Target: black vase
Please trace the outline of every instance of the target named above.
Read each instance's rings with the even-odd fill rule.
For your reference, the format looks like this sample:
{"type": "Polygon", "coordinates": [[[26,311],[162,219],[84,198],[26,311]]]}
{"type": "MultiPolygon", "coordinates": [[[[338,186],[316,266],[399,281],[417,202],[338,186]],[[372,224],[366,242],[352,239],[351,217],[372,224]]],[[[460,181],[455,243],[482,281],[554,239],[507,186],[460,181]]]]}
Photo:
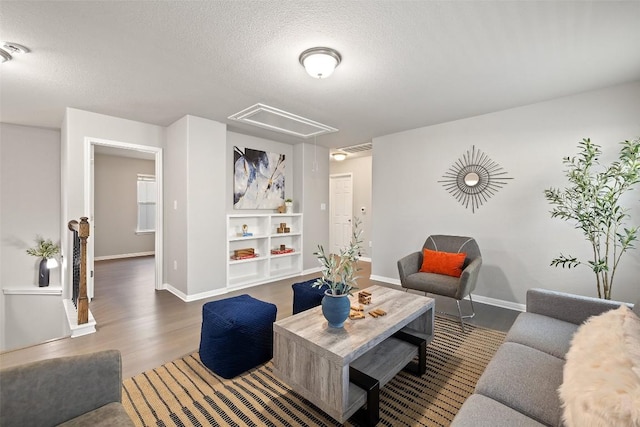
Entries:
{"type": "Polygon", "coordinates": [[[39,266],[39,287],[44,287],[49,286],[49,270],[47,267],[47,259],[43,258],[40,263],[39,266]]]}

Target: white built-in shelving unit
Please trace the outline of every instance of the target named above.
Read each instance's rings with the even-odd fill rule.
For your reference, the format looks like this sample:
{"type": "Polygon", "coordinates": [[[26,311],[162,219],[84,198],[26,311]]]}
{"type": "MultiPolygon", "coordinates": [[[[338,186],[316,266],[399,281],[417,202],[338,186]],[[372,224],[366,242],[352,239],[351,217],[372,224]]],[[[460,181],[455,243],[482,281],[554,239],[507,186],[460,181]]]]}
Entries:
{"type": "Polygon", "coordinates": [[[227,215],[227,288],[237,288],[251,286],[302,274],[303,222],[303,214],[286,213],[284,214],[237,214],[227,215]],[[232,259],[234,250],[253,248],[258,257],[239,260],[232,259]],[[293,249],[293,252],[282,254],[271,254],[272,250],[279,249],[281,245],[293,249]],[[277,233],[281,223],[286,223],[290,231],[286,233],[277,233]],[[247,225],[247,230],[252,236],[243,236],[243,225],[247,225]]]}

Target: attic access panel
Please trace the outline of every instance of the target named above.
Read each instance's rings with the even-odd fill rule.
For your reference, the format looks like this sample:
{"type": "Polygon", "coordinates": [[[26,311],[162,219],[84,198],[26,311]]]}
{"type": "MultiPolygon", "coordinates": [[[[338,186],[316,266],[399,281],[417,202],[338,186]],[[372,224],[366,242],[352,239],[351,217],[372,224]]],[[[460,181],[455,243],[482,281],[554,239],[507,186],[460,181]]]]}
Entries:
{"type": "Polygon", "coordinates": [[[258,103],[239,112],[228,117],[229,119],[277,132],[288,134],[304,138],[308,138],[338,131],[338,129],[323,124],[273,107],[258,103]]]}

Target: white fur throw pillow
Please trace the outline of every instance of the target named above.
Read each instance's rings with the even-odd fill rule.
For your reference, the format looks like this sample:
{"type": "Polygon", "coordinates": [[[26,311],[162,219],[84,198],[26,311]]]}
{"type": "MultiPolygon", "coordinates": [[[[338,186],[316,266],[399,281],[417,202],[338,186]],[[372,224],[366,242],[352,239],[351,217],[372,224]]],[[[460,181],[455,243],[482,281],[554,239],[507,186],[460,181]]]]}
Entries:
{"type": "Polygon", "coordinates": [[[576,331],[566,358],[563,376],[563,383],[558,390],[564,408],[563,419],[567,427],[592,427],[631,426],[640,427],[640,319],[626,305],[590,318],[576,331]]]}

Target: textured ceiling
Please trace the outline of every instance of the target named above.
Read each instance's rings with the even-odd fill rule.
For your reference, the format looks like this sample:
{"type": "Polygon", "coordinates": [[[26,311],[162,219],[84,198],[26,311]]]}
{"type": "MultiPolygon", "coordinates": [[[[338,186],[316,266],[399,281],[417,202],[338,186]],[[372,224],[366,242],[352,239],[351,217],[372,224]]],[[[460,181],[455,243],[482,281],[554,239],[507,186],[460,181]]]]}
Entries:
{"type": "Polygon", "coordinates": [[[463,1],[203,1],[121,2],[77,1],[14,2],[0,1],[0,39],[27,45],[32,51],[0,66],[0,121],[59,129],[66,106],[166,126],[188,113],[228,124],[232,130],[289,143],[300,143],[301,139],[232,123],[227,116],[260,102],[341,129],[336,133],[319,137],[318,144],[334,148],[369,142],[373,137],[495,111],[640,79],[640,1],[463,1]],[[310,79],[298,62],[299,53],[312,46],[331,46],[342,54],[343,62],[328,80],[310,79]]]}

